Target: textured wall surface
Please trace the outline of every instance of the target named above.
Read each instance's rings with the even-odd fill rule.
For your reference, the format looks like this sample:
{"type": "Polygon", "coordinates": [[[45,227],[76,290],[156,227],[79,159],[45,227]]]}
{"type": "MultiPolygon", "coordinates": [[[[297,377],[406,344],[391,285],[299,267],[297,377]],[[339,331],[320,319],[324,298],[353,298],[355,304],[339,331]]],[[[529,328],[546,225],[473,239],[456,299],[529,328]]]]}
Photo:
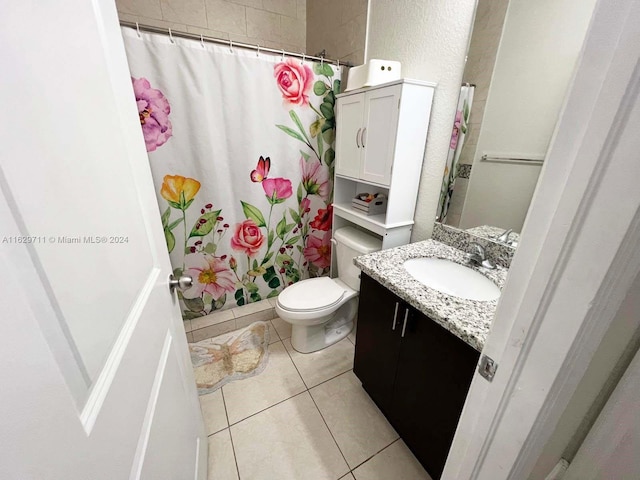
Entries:
{"type": "Polygon", "coordinates": [[[453,124],[476,2],[475,0],[461,0],[454,2],[443,0],[370,0],[368,43],[368,58],[375,58],[401,61],[403,77],[437,82],[420,185],[412,241],[422,240],[431,236],[453,124]]]}
{"type": "Polygon", "coordinates": [[[306,52],[306,0],[116,0],[120,20],[140,23],[185,32],[199,34],[296,52],[306,52]]]}
{"type": "Polygon", "coordinates": [[[309,0],[307,7],[307,53],[314,55],[325,49],[327,58],[337,59],[357,65],[364,63],[364,57],[367,15],[367,0],[309,0]]]}

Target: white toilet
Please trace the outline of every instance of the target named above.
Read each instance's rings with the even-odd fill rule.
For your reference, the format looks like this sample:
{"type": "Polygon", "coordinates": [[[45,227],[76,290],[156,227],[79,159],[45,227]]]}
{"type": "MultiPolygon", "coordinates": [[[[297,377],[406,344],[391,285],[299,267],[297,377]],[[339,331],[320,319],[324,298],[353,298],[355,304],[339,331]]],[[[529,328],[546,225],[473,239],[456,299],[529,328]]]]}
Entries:
{"type": "Polygon", "coordinates": [[[292,345],[295,350],[302,353],[308,353],[323,349],[346,337],[352,331],[358,304],[358,294],[360,286],[360,271],[353,263],[353,257],[380,250],[382,245],[381,240],[352,227],[343,227],[333,233],[338,272],[338,278],[321,277],[303,280],[288,287],[277,297],[276,312],[279,317],[292,325],[292,345]]]}

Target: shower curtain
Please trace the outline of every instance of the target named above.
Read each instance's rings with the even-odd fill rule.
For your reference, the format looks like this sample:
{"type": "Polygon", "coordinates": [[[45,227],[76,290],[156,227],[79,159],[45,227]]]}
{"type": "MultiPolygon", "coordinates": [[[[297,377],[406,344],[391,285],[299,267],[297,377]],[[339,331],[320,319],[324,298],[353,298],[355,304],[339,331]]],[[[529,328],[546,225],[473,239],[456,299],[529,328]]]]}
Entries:
{"type": "Polygon", "coordinates": [[[155,185],[165,237],[175,276],[190,275],[194,281],[193,286],[179,293],[183,317],[187,319],[197,318],[216,310],[249,303],[275,296],[285,287],[307,277],[328,274],[330,265],[335,125],[335,96],[340,90],[340,72],[328,64],[303,62],[299,59],[160,35],[139,33],[135,29],[123,28],[123,35],[143,132],[155,185]]]}
{"type": "Polygon", "coordinates": [[[458,161],[464,145],[464,142],[468,127],[470,113],[475,87],[470,85],[463,85],[459,96],[451,139],[443,177],[436,220],[443,223],[445,222],[459,169],[458,161]]]}

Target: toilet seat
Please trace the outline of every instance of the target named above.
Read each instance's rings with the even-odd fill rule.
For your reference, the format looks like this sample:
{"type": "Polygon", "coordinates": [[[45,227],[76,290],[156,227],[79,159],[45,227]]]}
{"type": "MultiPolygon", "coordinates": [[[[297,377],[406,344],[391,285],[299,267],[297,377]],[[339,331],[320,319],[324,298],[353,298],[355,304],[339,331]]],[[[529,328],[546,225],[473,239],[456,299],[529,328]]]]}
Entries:
{"type": "Polygon", "coordinates": [[[319,277],[301,281],[294,284],[285,289],[278,297],[277,302],[282,309],[293,312],[310,312],[328,309],[342,302],[346,290],[331,278],[327,277],[319,277]]]}

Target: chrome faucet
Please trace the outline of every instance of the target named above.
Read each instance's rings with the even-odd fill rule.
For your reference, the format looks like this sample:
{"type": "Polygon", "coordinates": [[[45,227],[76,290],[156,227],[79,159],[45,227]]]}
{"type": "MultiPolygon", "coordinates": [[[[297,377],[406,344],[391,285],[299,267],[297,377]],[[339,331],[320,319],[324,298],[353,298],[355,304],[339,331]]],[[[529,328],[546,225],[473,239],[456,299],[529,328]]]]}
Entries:
{"type": "Polygon", "coordinates": [[[473,250],[469,255],[469,262],[471,265],[480,266],[490,269],[495,269],[496,267],[494,263],[489,259],[487,257],[485,248],[477,242],[470,242],[469,245],[473,250]]]}
{"type": "Polygon", "coordinates": [[[513,229],[507,229],[499,236],[498,236],[496,240],[499,242],[505,243],[509,243],[509,236],[513,233],[513,229]]]}

